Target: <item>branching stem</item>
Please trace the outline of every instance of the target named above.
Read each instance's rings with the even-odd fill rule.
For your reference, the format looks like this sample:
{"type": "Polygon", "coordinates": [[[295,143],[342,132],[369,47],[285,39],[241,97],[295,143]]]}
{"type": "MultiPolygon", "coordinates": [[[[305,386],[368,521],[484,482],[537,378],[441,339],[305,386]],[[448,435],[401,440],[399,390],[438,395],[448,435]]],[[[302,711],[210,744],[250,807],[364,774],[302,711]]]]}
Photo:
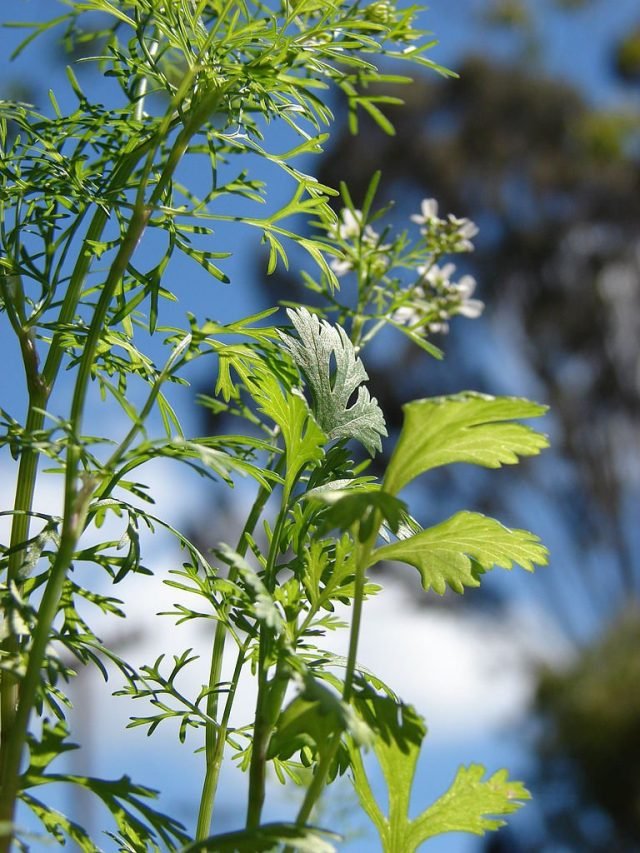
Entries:
{"type": "MultiPolygon", "coordinates": [[[[357,547],[353,611],[350,629],[349,647],[342,698],[346,702],[350,702],[353,691],[353,685],[357,664],[357,655],[366,577],[366,568],[378,534],[380,519],[374,517],[373,531],[368,540],[362,544],[358,543],[357,530],[354,536],[357,547]]],[[[327,777],[340,745],[343,732],[336,732],[317,763],[312,781],[308,788],[296,819],[298,825],[306,824],[326,784],[327,777]]]]}
{"type": "MultiPolygon", "coordinates": [[[[265,797],[265,780],[268,745],[278,717],[288,682],[288,677],[284,666],[279,658],[273,679],[268,680],[268,671],[273,642],[272,630],[261,622],[260,629],[258,674],[258,688],[249,774],[249,787],[246,825],[249,830],[259,826],[265,797]]],[[[289,492],[284,488],[279,513],[274,527],[265,569],[265,584],[271,593],[275,584],[276,561],[281,549],[281,540],[289,507],[289,492]]]]}
{"type": "MultiPolygon", "coordinates": [[[[239,651],[230,692],[227,697],[223,717],[217,730],[214,726],[207,725],[205,736],[206,771],[201,795],[196,834],[196,840],[204,840],[210,833],[215,798],[224,752],[228,723],[245,654],[250,637],[239,651]]],[[[207,699],[207,716],[213,719],[217,718],[219,697],[216,687],[220,681],[226,640],[226,627],[223,620],[219,620],[215,631],[209,677],[209,693],[207,699]]],[[[259,490],[238,542],[236,550],[241,556],[245,556],[249,543],[249,538],[256,526],[271,492],[268,486],[262,485],[259,490]]],[[[230,581],[235,579],[237,570],[231,566],[229,573],[230,581]]],[[[283,465],[282,458],[275,469],[277,473],[283,465]]]]}
{"type": "MultiPolygon", "coordinates": [[[[93,480],[79,481],[82,447],[80,436],[87,392],[97,349],[110,305],[133,254],[144,233],[150,215],[166,191],[191,139],[215,107],[221,91],[215,89],[193,109],[188,121],[178,134],[148,202],[144,204],[144,190],[151,173],[148,161],[131,218],[94,310],[78,369],[71,406],[70,422],[73,433],[68,449],[65,476],[64,518],[59,549],[48,579],[40,606],[24,679],[21,684],[15,713],[15,686],[13,680],[3,679],[1,708],[4,712],[0,762],[0,820],[12,823],[19,782],[20,766],[31,714],[40,681],[40,670],[69,567],[85,522],[90,500],[97,483],[93,480]]],[[[82,285],[90,264],[90,243],[87,237],[61,310],[59,323],[69,322],[74,316],[82,285]]],[[[19,481],[16,509],[21,511],[15,519],[26,518],[27,532],[37,469],[37,452],[27,447],[20,464],[29,465],[29,476],[24,485],[19,481]],[[29,506],[17,506],[19,498],[29,506]]],[[[45,387],[49,388],[58,371],[63,353],[62,341],[59,336],[53,340],[43,373],[45,387]]],[[[106,213],[98,209],[89,229],[92,236],[100,237],[106,221],[106,213]]],[[[12,833],[0,837],[0,853],[10,850],[12,833]]],[[[44,415],[38,415],[30,401],[29,413],[39,429],[44,415]]],[[[125,170],[125,180],[139,161],[139,157],[132,163],[125,158],[130,170],[125,170]]],[[[172,122],[168,119],[160,126],[166,134],[172,122]]],[[[162,140],[158,138],[152,151],[160,148],[162,140]]],[[[146,146],[137,152],[145,154],[146,146]]]]}

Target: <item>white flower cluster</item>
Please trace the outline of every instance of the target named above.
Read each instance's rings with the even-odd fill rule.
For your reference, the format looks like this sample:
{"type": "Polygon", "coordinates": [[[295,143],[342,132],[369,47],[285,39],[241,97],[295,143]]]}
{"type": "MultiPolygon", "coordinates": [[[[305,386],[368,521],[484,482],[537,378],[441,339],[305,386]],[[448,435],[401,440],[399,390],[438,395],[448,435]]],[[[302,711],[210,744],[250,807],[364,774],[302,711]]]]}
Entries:
{"type": "Polygon", "coordinates": [[[417,271],[420,277],[418,284],[409,291],[409,301],[398,308],[392,315],[392,319],[395,323],[409,327],[416,326],[418,331],[435,334],[448,332],[448,321],[452,316],[459,315],[474,319],[480,316],[484,308],[484,303],[477,299],[472,298],[476,285],[475,279],[470,275],[463,275],[458,282],[453,282],[452,278],[456,268],[454,264],[448,263],[441,267],[435,264],[418,267],[417,271]]]}
{"type": "MultiPolygon", "coordinates": [[[[449,330],[448,321],[452,316],[461,315],[471,319],[479,317],[485,307],[482,301],[472,298],[476,287],[476,280],[470,275],[464,275],[456,282],[452,281],[456,267],[451,263],[440,265],[431,261],[417,268],[418,281],[409,291],[405,291],[401,303],[392,314],[392,319],[395,323],[409,327],[419,334],[445,333],[449,330]]],[[[469,218],[459,218],[450,214],[446,220],[438,217],[438,204],[435,199],[429,198],[422,201],[420,214],[411,215],[411,220],[421,226],[420,231],[427,238],[432,238],[438,247],[439,253],[454,252],[467,252],[473,250],[472,238],[479,232],[477,227],[469,218]]]]}
{"type": "MultiPolygon", "coordinates": [[[[380,235],[368,224],[362,227],[362,210],[345,208],[341,212],[338,222],[329,229],[328,234],[331,238],[349,242],[361,241],[368,254],[374,256],[382,274],[386,268],[387,264],[384,254],[392,247],[388,244],[380,244],[380,235]]],[[[330,266],[337,277],[343,276],[354,269],[354,263],[352,258],[346,255],[340,258],[333,258],[330,262],[330,266]]]]}
{"type": "Polygon", "coordinates": [[[421,207],[421,213],[412,215],[411,220],[421,226],[421,233],[427,235],[438,230],[443,232],[452,239],[450,250],[454,252],[468,252],[473,250],[472,238],[478,234],[478,228],[469,218],[459,218],[450,213],[445,221],[438,217],[438,202],[431,198],[422,200],[421,207]]]}
{"type": "Polygon", "coordinates": [[[391,244],[382,244],[381,237],[370,224],[365,224],[362,211],[351,207],[342,209],[338,218],[328,229],[328,236],[338,243],[342,254],[330,260],[330,266],[336,276],[342,277],[357,268],[376,284],[377,313],[390,309],[392,322],[409,328],[418,335],[445,333],[449,330],[448,322],[453,316],[460,315],[472,319],[480,316],[484,308],[483,302],[473,297],[477,281],[470,275],[463,275],[455,282],[454,277],[456,266],[450,262],[440,265],[436,262],[443,254],[473,251],[472,239],[478,232],[478,228],[471,220],[450,215],[445,220],[438,217],[438,202],[430,198],[422,201],[420,213],[411,216],[411,220],[419,225],[423,238],[407,251],[407,237],[405,232],[391,244]],[[390,267],[397,264],[401,267],[416,269],[417,281],[410,289],[402,288],[400,280],[388,277],[390,267]]]}

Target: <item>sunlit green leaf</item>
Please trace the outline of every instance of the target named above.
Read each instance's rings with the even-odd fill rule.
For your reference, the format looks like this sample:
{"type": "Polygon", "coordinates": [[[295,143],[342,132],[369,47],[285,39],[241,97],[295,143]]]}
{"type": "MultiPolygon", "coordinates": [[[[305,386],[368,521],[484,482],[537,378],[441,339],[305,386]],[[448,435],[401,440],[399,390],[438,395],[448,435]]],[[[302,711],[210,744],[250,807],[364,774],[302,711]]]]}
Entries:
{"type": "Polygon", "coordinates": [[[372,732],[368,725],[354,713],[352,707],[316,679],[307,675],[303,692],[292,700],[286,708],[282,711],[269,747],[269,757],[289,758],[303,747],[310,747],[315,751],[320,752],[329,745],[333,734],[337,732],[349,733],[359,745],[372,743],[372,732]]]}
{"type": "Polygon", "coordinates": [[[413,821],[411,837],[418,844],[429,838],[448,832],[465,832],[481,835],[504,826],[506,822],[502,817],[516,812],[531,796],[521,782],[510,780],[507,771],[503,769],[485,779],[485,768],[481,765],[471,765],[467,767],[460,767],[449,790],[413,821]]]}
{"type": "Polygon", "coordinates": [[[378,548],[371,557],[370,566],[382,560],[392,560],[407,563],[418,569],[425,590],[432,589],[439,594],[444,594],[447,585],[456,592],[463,594],[465,587],[476,587],[480,585],[479,575],[495,566],[510,569],[516,564],[528,571],[533,571],[535,565],[546,565],[549,554],[537,536],[527,531],[507,528],[496,520],[477,513],[461,512],[441,523],[407,538],[378,548]]]}
{"type": "Polygon", "coordinates": [[[503,817],[517,811],[530,796],[522,784],[509,780],[506,770],[502,770],[485,780],[485,768],[479,765],[460,768],[450,789],[431,806],[412,820],[409,815],[413,784],[421,747],[426,731],[423,722],[412,707],[398,703],[389,697],[365,694],[356,701],[360,713],[376,732],[373,747],[384,776],[388,794],[388,815],[384,813],[376,799],[368,779],[359,749],[354,746],[351,751],[353,784],[361,804],[378,831],[384,853],[404,853],[417,850],[424,841],[442,833],[458,831],[479,834],[504,826],[503,817]]]}
{"type": "Polygon", "coordinates": [[[302,396],[292,391],[284,391],[275,376],[269,373],[263,372],[255,377],[250,388],[262,411],[280,427],[284,439],[287,457],[285,486],[290,491],[302,470],[308,466],[314,467],[322,458],[326,437],[311,413],[306,402],[302,396]]]}
{"type": "Polygon", "coordinates": [[[496,469],[504,464],[515,464],[520,457],[534,455],[548,445],[547,438],[529,427],[512,421],[541,416],[547,407],[519,398],[495,397],[467,392],[455,396],[418,400],[405,405],[403,427],[385,475],[384,490],[394,494],[422,473],[440,466],[457,462],[465,462],[496,469]]]}

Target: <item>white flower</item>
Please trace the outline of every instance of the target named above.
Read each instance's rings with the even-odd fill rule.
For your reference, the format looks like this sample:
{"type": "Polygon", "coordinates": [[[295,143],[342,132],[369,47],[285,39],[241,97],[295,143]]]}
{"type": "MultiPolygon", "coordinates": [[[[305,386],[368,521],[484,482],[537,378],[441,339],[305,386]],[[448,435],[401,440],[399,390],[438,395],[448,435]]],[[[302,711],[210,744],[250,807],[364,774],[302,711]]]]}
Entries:
{"type": "Polygon", "coordinates": [[[457,313],[468,318],[473,319],[478,318],[482,313],[484,309],[484,303],[480,300],[470,298],[475,290],[476,286],[476,280],[470,275],[464,275],[454,287],[459,294],[461,298],[457,313]]]}
{"type": "Polygon", "coordinates": [[[391,320],[399,325],[405,325],[410,326],[415,324],[419,319],[419,313],[415,308],[409,305],[403,305],[394,311],[391,320]]]}
{"type": "Polygon", "coordinates": [[[478,233],[479,229],[474,222],[467,218],[459,218],[449,213],[448,219],[450,223],[456,231],[456,235],[458,239],[453,250],[460,252],[473,251],[474,247],[471,241],[478,233]]]}
{"type": "Polygon", "coordinates": [[[336,225],[332,225],[329,231],[329,235],[335,238],[346,240],[359,237],[361,231],[362,213],[360,210],[352,210],[345,208],[341,211],[340,220],[336,225]]]}
{"type": "Polygon", "coordinates": [[[458,218],[451,214],[449,214],[449,221],[455,226],[457,231],[460,236],[466,239],[470,239],[475,236],[476,236],[479,230],[474,222],[467,218],[458,218]]]}
{"type": "Polygon", "coordinates": [[[379,233],[375,231],[372,226],[366,224],[363,234],[363,241],[370,246],[375,247],[377,251],[382,253],[387,251],[391,248],[391,244],[384,244],[378,245],[380,237],[379,233]]]}
{"type": "Polygon", "coordinates": [[[342,277],[353,269],[353,265],[350,259],[343,258],[333,258],[328,264],[337,277],[342,277]]]}
{"type": "Polygon", "coordinates": [[[421,203],[421,214],[414,214],[410,216],[411,221],[421,225],[438,222],[438,201],[432,198],[426,198],[421,203]]]}
{"type": "Polygon", "coordinates": [[[429,266],[418,267],[417,271],[421,276],[423,281],[427,282],[434,288],[438,290],[445,290],[449,288],[451,284],[451,278],[456,269],[455,265],[450,262],[441,267],[436,264],[429,266]]]}

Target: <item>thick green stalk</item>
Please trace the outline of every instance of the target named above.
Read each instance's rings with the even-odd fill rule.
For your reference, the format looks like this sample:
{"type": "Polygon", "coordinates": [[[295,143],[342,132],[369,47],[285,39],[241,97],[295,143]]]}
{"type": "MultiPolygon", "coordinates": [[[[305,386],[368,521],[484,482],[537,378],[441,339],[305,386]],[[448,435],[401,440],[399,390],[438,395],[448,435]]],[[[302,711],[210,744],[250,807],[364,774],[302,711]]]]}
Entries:
{"type": "MultiPolygon", "coordinates": [[[[0,822],[12,823],[19,786],[20,768],[31,712],[40,682],[40,669],[50,638],[50,627],[56,615],[68,567],[72,559],[78,538],[81,534],[91,494],[91,485],[87,484],[78,493],[73,495],[72,502],[66,509],[65,516],[71,519],[63,530],[58,551],[41,602],[25,675],[20,687],[20,697],[11,728],[2,769],[2,786],[0,794],[0,822]]],[[[10,850],[13,833],[0,837],[0,851],[6,853],[10,850]]],[[[73,447],[69,451],[79,456],[79,448],[73,447]]]]}
{"type": "MultiPolygon", "coordinates": [[[[18,513],[14,517],[11,536],[11,547],[15,549],[9,558],[7,573],[7,585],[10,595],[19,585],[23,551],[18,546],[28,538],[30,515],[32,506],[38,459],[37,454],[26,448],[20,460],[15,502],[14,506],[18,513]]],[[[2,783],[4,758],[11,747],[18,699],[19,681],[8,668],[1,674],[0,691],[0,775],[0,784],[2,783]]],[[[6,638],[2,644],[3,652],[10,662],[20,654],[20,638],[15,632],[11,606],[9,602],[4,619],[7,630],[6,638]]],[[[35,401],[31,398],[26,428],[29,435],[36,428],[40,415],[35,410],[35,401]]],[[[41,405],[47,404],[43,398],[41,405]]]]}
{"type": "MultiPolygon", "coordinates": [[[[5,751],[2,757],[0,799],[0,820],[12,822],[19,783],[20,765],[27,734],[30,716],[35,701],[40,680],[40,669],[66,577],[77,542],[82,532],[89,501],[96,483],[78,485],[81,448],[78,438],[80,432],[87,392],[95,355],[109,306],[121,278],[140,238],[150,214],[150,208],[135,210],[124,238],[103,288],[94,313],[78,370],[71,407],[70,421],[73,426],[76,439],[68,448],[65,478],[65,503],[60,545],[48,579],[40,606],[26,671],[21,685],[15,717],[3,721],[5,751]]],[[[10,850],[11,838],[10,834],[0,839],[0,851],[10,850]]]]}
{"type": "Polygon", "coordinates": [[[249,774],[249,786],[246,825],[248,829],[256,829],[260,824],[265,799],[267,755],[270,740],[279,717],[290,676],[287,668],[279,662],[272,680],[268,680],[265,664],[261,664],[261,672],[259,676],[251,755],[249,774]]]}
{"type": "MultiPolygon", "coordinates": [[[[245,654],[249,639],[249,637],[239,650],[223,715],[217,730],[210,722],[206,724],[205,744],[206,756],[206,768],[199,808],[196,833],[196,840],[204,840],[210,835],[214,804],[223,758],[229,719],[238,683],[245,658],[245,654]],[[213,731],[213,738],[208,732],[213,731]]],[[[219,674],[215,681],[216,685],[219,681],[219,674]]],[[[217,675],[214,671],[212,665],[212,674],[217,675]]]]}
{"type": "MultiPolygon", "coordinates": [[[[20,344],[29,394],[25,433],[28,439],[42,429],[45,415],[44,410],[58,375],[64,351],[62,328],[73,320],[92,257],[90,246],[100,239],[108,218],[107,212],[100,207],[94,215],[80,249],[61,308],[58,323],[59,330],[54,333],[48,355],[41,373],[31,330],[18,310],[10,318],[20,344]]],[[[12,549],[7,568],[7,586],[20,585],[20,572],[24,552],[18,547],[29,538],[31,515],[39,462],[39,451],[26,445],[22,450],[18,470],[10,544],[12,549]]],[[[17,703],[16,680],[8,670],[0,674],[0,782],[4,776],[4,762],[11,739],[17,703]]],[[[149,139],[125,156],[114,172],[109,191],[115,192],[124,186],[147,149],[149,139]]],[[[19,638],[14,634],[10,616],[7,620],[8,630],[4,648],[10,657],[19,652],[19,638]]],[[[11,304],[5,294],[5,304],[11,304]]]]}
{"type": "MultiPolygon", "coordinates": [[[[29,399],[26,433],[30,437],[38,426],[39,410],[46,406],[49,391],[40,376],[38,358],[33,336],[26,322],[24,293],[20,276],[0,274],[0,291],[9,321],[18,339],[21,353],[29,399]]],[[[38,456],[27,447],[22,450],[17,481],[10,544],[11,552],[8,560],[6,584],[10,595],[19,590],[23,551],[19,546],[28,539],[38,456]]],[[[8,668],[2,675],[0,695],[0,757],[6,751],[18,697],[18,680],[8,668]]],[[[7,602],[4,618],[6,634],[2,646],[3,652],[10,661],[18,657],[21,639],[15,634],[11,602],[7,602]]]]}

